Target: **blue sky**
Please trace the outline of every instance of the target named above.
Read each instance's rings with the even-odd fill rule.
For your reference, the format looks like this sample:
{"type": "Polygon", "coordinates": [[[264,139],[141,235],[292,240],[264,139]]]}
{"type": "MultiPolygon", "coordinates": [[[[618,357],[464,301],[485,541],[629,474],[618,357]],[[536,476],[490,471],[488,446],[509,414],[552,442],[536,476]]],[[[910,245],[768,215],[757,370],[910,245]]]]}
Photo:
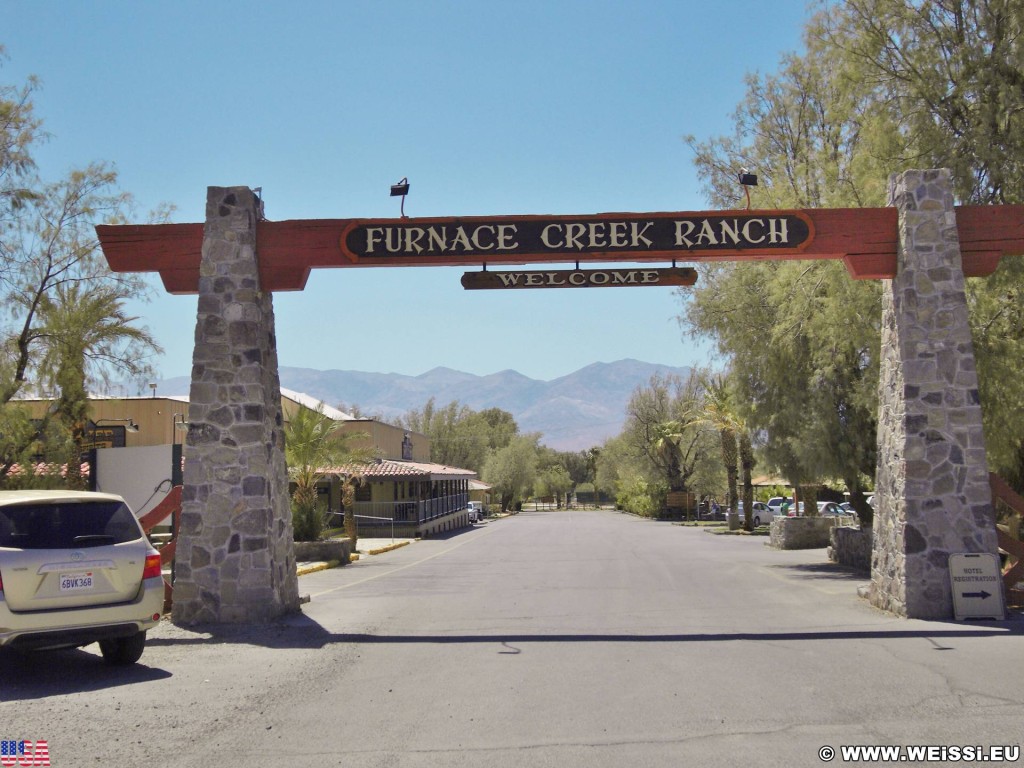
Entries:
{"type": "MultiPolygon", "coordinates": [[[[745,73],[775,71],[782,53],[797,50],[808,9],[803,3],[750,1],[510,2],[197,2],[0,0],[0,40],[10,59],[0,65],[1,82],[20,85],[30,73],[42,80],[35,107],[53,138],[37,152],[41,173],[51,180],[96,159],[115,164],[122,189],[135,195],[139,222],[160,203],[175,204],[174,222],[202,222],[207,186],[262,186],[267,216],[272,220],[399,216],[399,200],[388,196],[390,185],[407,176],[411,185],[404,212],[411,216],[687,211],[707,209],[683,135],[707,138],[732,132],[732,112],[743,97],[745,73]]],[[[279,359],[286,366],[418,374],[440,365],[482,375],[512,368],[537,379],[551,380],[593,362],[632,358],[674,366],[709,363],[709,349],[683,337],[677,322],[681,300],[670,288],[465,292],[459,282],[463,268],[314,270],[305,292],[275,295],[279,359]]],[[[156,364],[162,378],[189,374],[197,299],[165,295],[154,277],[155,298],[132,306],[167,351],[156,364]]]]}

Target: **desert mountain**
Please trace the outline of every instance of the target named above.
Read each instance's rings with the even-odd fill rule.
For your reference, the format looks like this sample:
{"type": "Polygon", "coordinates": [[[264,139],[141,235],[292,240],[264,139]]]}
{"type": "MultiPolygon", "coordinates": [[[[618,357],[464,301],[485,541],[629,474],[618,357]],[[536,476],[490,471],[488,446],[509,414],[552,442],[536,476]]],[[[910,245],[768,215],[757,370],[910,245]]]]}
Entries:
{"type": "MultiPolygon", "coordinates": [[[[654,364],[628,359],[610,363],[594,363],[570,374],[550,381],[532,379],[512,370],[481,376],[440,367],[417,376],[350,371],[284,367],[280,369],[281,386],[307,394],[344,410],[357,406],[360,412],[394,424],[409,410],[420,409],[432,396],[439,407],[454,400],[475,410],[497,407],[512,413],[522,432],[541,432],[544,445],[560,450],[583,450],[602,443],[606,439],[619,433],[625,418],[625,409],[631,395],[638,386],[646,385],[653,374],[688,376],[690,368],[654,364]]],[[[187,376],[160,381],[157,392],[161,395],[188,395],[189,384],[187,376]]]]}

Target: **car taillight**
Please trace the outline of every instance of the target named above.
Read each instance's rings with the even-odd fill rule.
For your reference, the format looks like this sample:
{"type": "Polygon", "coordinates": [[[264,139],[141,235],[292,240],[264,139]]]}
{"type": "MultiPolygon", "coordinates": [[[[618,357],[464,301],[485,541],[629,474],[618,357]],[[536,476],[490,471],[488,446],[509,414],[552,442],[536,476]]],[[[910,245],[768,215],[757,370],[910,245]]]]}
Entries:
{"type": "Polygon", "coordinates": [[[143,574],[143,579],[147,579],[162,576],[161,558],[158,552],[153,552],[146,556],[143,574]]]}
{"type": "Polygon", "coordinates": [[[3,590],[2,574],[0,574],[0,592],[4,591],[3,590]]]}

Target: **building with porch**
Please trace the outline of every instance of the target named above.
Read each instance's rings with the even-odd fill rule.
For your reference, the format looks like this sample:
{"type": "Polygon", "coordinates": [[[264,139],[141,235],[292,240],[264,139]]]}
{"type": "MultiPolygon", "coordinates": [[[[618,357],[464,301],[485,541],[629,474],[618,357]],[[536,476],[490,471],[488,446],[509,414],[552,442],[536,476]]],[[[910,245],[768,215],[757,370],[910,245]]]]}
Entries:
{"type": "MultiPolygon", "coordinates": [[[[336,423],[338,431],[354,435],[352,447],[368,448],[378,457],[375,463],[364,467],[327,468],[318,490],[325,509],[339,515],[344,512],[341,483],[352,478],[355,482],[355,511],[360,536],[392,535],[407,537],[431,536],[469,525],[470,482],[478,477],[474,471],[430,463],[430,439],[425,435],[374,419],[353,416],[305,394],[281,388],[281,411],[286,424],[299,409],[321,410],[336,423]]],[[[182,449],[188,427],[189,398],[184,396],[90,397],[84,459],[89,462],[89,487],[123,495],[139,516],[157,505],[174,485],[181,485],[182,449]]],[[[18,400],[16,404],[28,409],[32,418],[42,419],[54,402],[48,398],[18,400]]]]}
{"type": "Polygon", "coordinates": [[[381,458],[369,466],[332,468],[328,470],[332,486],[339,486],[346,478],[357,478],[354,506],[359,535],[375,537],[395,536],[405,538],[429,537],[470,525],[468,502],[470,498],[470,483],[477,475],[471,470],[426,462],[381,458]]]}

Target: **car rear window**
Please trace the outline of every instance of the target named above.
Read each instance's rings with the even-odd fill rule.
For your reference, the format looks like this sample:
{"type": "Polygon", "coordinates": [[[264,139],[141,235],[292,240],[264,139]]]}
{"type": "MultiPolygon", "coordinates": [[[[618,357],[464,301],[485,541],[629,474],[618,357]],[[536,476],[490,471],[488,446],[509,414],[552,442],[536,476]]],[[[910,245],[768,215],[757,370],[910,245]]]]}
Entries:
{"type": "Polygon", "coordinates": [[[4,506],[0,507],[0,547],[27,549],[86,548],[122,543],[142,538],[141,530],[132,512],[123,502],[111,501],[59,502],[4,506]]]}

